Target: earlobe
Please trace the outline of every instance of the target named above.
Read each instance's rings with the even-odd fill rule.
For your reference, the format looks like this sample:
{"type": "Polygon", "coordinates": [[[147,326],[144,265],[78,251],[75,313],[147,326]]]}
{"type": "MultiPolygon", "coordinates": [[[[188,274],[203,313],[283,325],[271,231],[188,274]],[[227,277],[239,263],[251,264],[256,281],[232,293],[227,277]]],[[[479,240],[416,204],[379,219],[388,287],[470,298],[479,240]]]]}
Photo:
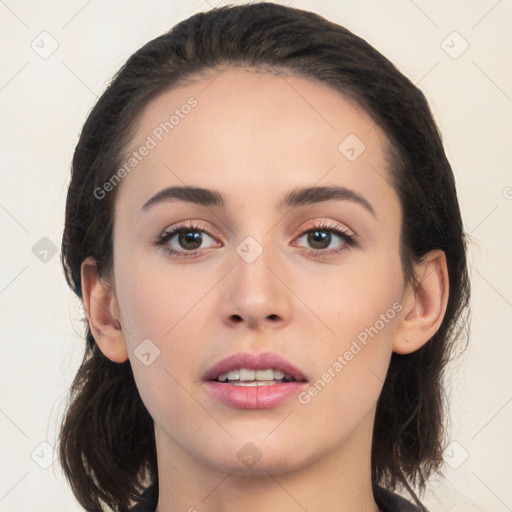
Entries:
{"type": "Polygon", "coordinates": [[[88,257],[83,262],[81,268],[81,276],[83,303],[91,331],[100,349],[104,355],[114,362],[122,363],[128,359],[128,354],[124,337],[120,322],[116,315],[119,316],[119,311],[117,307],[117,302],[113,290],[102,282],[97,273],[96,263],[93,257],[88,257]]]}
{"type": "Polygon", "coordinates": [[[427,254],[415,268],[416,276],[416,284],[409,285],[404,294],[403,302],[404,306],[401,320],[396,332],[393,344],[393,351],[400,354],[412,353],[422,347],[438,330],[443,320],[447,306],[449,290],[449,280],[445,253],[440,250],[433,250],[427,254]]]}

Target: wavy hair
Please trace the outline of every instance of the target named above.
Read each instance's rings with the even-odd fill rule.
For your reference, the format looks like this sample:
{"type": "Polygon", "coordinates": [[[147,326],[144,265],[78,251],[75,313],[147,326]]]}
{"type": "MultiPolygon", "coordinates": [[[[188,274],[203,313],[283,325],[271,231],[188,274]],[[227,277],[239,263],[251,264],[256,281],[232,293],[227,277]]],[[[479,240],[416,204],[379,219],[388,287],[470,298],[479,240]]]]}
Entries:
{"type": "MultiPolygon", "coordinates": [[[[294,75],[322,83],[356,101],[386,134],[389,143],[391,179],[401,201],[402,217],[400,255],[406,279],[414,279],[412,268],[429,250],[440,249],[446,253],[449,279],[449,298],[445,315],[439,330],[422,348],[408,355],[393,354],[377,407],[371,453],[372,484],[389,488],[406,487],[416,499],[412,486],[423,492],[428,478],[441,468],[447,410],[443,384],[444,373],[462,331],[466,328],[470,292],[466,256],[466,242],[452,169],[445,154],[439,132],[424,94],[375,48],[345,28],[311,12],[270,3],[222,7],[195,14],[137,50],[118,71],[87,117],[74,153],[66,205],[61,257],[66,281],[76,296],[82,299],[81,264],[89,255],[95,258],[99,276],[108,278],[112,271],[115,189],[99,201],[94,194],[122,165],[122,158],[144,108],[158,95],[206,70],[222,70],[226,65],[294,75]]],[[[88,511],[102,510],[104,505],[122,512],[141,502],[144,489],[159,484],[153,422],[138,393],[129,361],[115,364],[100,352],[86,320],[84,357],[71,387],[59,434],[59,460],[78,502],[88,511]]]]}

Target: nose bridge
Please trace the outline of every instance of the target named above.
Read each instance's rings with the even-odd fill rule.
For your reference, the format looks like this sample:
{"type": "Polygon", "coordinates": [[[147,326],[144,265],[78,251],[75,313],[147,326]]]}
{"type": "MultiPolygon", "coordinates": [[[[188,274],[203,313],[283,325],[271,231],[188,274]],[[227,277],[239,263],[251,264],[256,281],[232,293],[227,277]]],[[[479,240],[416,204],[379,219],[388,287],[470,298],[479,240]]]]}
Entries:
{"type": "Polygon", "coordinates": [[[286,321],[289,315],[289,298],[286,293],[286,288],[276,274],[281,266],[279,262],[279,252],[273,247],[272,236],[258,235],[259,240],[254,236],[248,234],[235,248],[235,254],[233,254],[233,268],[227,283],[227,289],[221,302],[221,314],[226,322],[235,322],[245,321],[250,326],[254,327],[266,322],[286,321]]]}

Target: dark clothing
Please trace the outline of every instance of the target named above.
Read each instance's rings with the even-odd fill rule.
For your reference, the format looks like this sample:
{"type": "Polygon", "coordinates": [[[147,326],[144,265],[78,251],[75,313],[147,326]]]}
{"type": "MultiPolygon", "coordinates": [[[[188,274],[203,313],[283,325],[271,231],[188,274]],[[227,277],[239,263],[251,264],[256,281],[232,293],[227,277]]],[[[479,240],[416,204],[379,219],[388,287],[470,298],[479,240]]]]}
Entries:
{"type": "MultiPolygon", "coordinates": [[[[377,487],[374,491],[375,500],[382,512],[428,512],[425,507],[420,508],[399,495],[381,487],[377,487]]],[[[148,501],[146,504],[138,505],[130,510],[133,512],[155,512],[158,499],[158,486],[155,484],[147,489],[141,497],[148,501]]]]}
{"type": "Polygon", "coordinates": [[[375,500],[382,512],[428,512],[424,506],[418,506],[411,503],[407,500],[399,495],[381,487],[377,487],[374,491],[375,500]]]}

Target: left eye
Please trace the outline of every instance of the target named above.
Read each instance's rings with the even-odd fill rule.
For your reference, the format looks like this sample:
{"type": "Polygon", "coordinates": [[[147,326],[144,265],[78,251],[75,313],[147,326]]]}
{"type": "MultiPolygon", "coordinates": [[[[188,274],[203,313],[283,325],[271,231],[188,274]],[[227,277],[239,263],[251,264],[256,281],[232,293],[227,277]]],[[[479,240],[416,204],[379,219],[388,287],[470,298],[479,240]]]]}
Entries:
{"type": "Polygon", "coordinates": [[[309,230],[302,234],[299,240],[306,239],[307,243],[313,251],[332,252],[338,252],[353,244],[355,240],[349,234],[337,227],[318,227],[309,230]],[[331,250],[327,250],[335,238],[339,238],[339,243],[337,247],[331,248],[331,250]]]}

